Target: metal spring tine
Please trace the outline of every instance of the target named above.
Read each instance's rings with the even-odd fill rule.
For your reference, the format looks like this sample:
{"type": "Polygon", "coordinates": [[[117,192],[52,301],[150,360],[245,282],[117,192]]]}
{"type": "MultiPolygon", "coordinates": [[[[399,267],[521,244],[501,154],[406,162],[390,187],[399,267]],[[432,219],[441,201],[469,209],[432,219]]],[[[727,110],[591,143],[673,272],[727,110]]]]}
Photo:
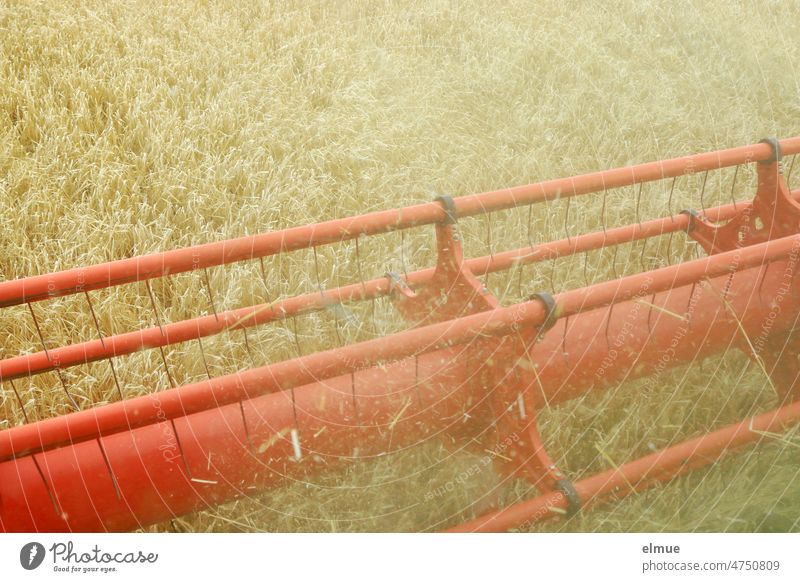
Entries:
{"type": "Polygon", "coordinates": [[[149,297],[156,321],[157,324],[160,329],[162,336],[164,336],[164,330],[160,316],[156,304],[153,292],[150,283],[149,279],[145,279],[145,284],[149,297]]]}
{"type": "Polygon", "coordinates": [[[787,186],[791,186],[791,178],[796,159],[798,154],[795,154],[792,158],[792,162],[791,162],[787,176],[786,181],[787,186]]]}
{"type": "Polygon", "coordinates": [[[611,303],[609,306],[608,316],[606,320],[605,331],[605,337],[607,344],[607,349],[610,349],[610,339],[609,334],[610,324],[615,304],[611,303]]]}
{"type": "Polygon", "coordinates": [[[104,446],[102,442],[102,439],[98,437],[96,440],[105,464],[112,482],[112,483],[117,499],[121,499],[122,498],[116,476],[113,471],[104,446]]]}
{"type": "Polygon", "coordinates": [[[25,409],[24,404],[18,391],[13,381],[14,380],[8,380],[16,397],[19,406],[23,416],[24,422],[26,424],[30,422],[29,418],[25,409]]]}
{"type": "Polygon", "coordinates": [[[588,271],[588,251],[583,253],[584,260],[583,265],[583,272],[584,284],[587,288],[589,286],[588,271]]]}
{"type": "Polygon", "coordinates": [[[735,210],[737,208],[737,204],[735,196],[735,188],[738,176],[740,166],[736,164],[735,168],[731,186],[730,197],[735,210]]]}
{"type": "MultiPolygon", "coordinates": [[[[671,183],[667,204],[667,210],[668,214],[674,221],[674,213],[672,207],[673,195],[677,177],[674,177],[671,183]]],[[[674,232],[670,232],[667,239],[667,259],[668,265],[672,265],[672,244],[674,232]]]]}
{"type": "Polygon", "coordinates": [[[419,355],[414,353],[415,369],[415,390],[420,407],[422,407],[423,402],[420,388],[419,373],[419,355]]]}
{"type": "Polygon", "coordinates": [[[528,207],[527,233],[527,237],[529,245],[531,249],[535,246],[533,242],[532,231],[532,220],[533,204],[529,204],[528,207]]]}
{"type": "Polygon", "coordinates": [[[290,434],[292,443],[294,450],[294,457],[296,461],[299,461],[301,457],[301,444],[297,409],[295,387],[290,387],[294,424],[294,429],[290,434]]]}
{"type": "Polygon", "coordinates": [[[704,196],[709,172],[707,169],[704,174],[703,182],[700,195],[700,203],[703,214],[707,213],[706,212],[706,206],[704,200],[704,196]]]}
{"type": "Polygon", "coordinates": [[[569,213],[571,202],[572,197],[566,197],[566,203],[564,217],[564,230],[566,237],[567,241],[571,244],[571,237],[568,226],[569,222],[569,213]]]}
{"type": "Polygon", "coordinates": [[[612,267],[612,272],[615,279],[620,277],[617,270],[617,264],[618,250],[619,246],[614,244],[613,249],[613,253],[611,265],[612,267]]]}
{"type": "MultiPolygon", "coordinates": [[[[86,290],[84,290],[84,294],[100,340],[102,345],[105,346],[104,339],[90,296],[86,290]]],[[[124,398],[115,368],[113,358],[108,358],[107,360],[109,364],[114,382],[120,399],[124,398]]]]}
{"type": "MultiPolygon", "coordinates": [[[[493,213],[488,213],[484,215],[487,229],[486,235],[487,237],[486,243],[487,249],[491,259],[494,257],[492,239],[492,223],[493,213]]],[[[489,287],[491,273],[487,270],[485,277],[484,286],[489,287]]]]}
{"type": "MultiPolygon", "coordinates": [[[[366,287],[362,269],[362,264],[360,254],[360,246],[358,236],[354,240],[355,245],[356,261],[358,277],[362,287],[362,292],[366,293],[366,287]]],[[[370,300],[371,308],[372,330],[373,336],[377,336],[376,307],[376,301],[375,297],[371,297],[370,300]]]]}
{"type": "Polygon", "coordinates": [[[601,220],[601,225],[604,235],[604,243],[605,241],[605,237],[607,229],[606,224],[606,216],[607,196],[608,194],[606,189],[604,186],[602,193],[601,220]]]}
{"type": "Polygon", "coordinates": [[[324,289],[322,285],[319,268],[318,254],[316,246],[312,247],[314,261],[315,273],[315,277],[318,289],[321,295],[324,296],[324,289]]]}
{"type": "Polygon", "coordinates": [[[655,303],[656,297],[656,293],[653,293],[651,297],[649,302],[650,304],[648,314],[648,331],[651,335],[653,330],[651,321],[655,303]]]}
{"type": "MultiPolygon", "coordinates": [[[[314,265],[316,284],[322,298],[324,299],[324,288],[321,279],[319,267],[319,263],[317,246],[312,247],[314,261],[314,265]]],[[[339,346],[343,345],[342,337],[341,336],[337,317],[334,314],[334,328],[337,338],[337,342],[339,346]]]]}
{"type": "Polygon", "coordinates": [[[769,269],[773,262],[766,262],[762,267],[762,272],[760,276],[760,280],[758,285],[757,292],[759,300],[763,302],[762,295],[761,295],[764,282],[766,278],[767,273],[769,269]]]}
{"type": "Polygon", "coordinates": [[[215,302],[213,292],[211,287],[208,273],[208,269],[204,268],[203,271],[203,276],[205,285],[209,300],[210,307],[216,320],[219,320],[217,310],[215,306],[215,302]]]}
{"type": "Polygon", "coordinates": [[[251,364],[255,366],[255,360],[252,353],[250,345],[246,326],[242,326],[241,330],[242,330],[244,341],[245,348],[248,355],[249,361],[250,359],[251,364]]]}
{"type": "Polygon", "coordinates": [[[642,193],[643,187],[645,183],[641,182],[638,189],[636,198],[635,209],[636,220],[640,227],[642,222],[640,213],[640,209],[642,193]]]}
{"type": "Polygon", "coordinates": [[[296,348],[299,356],[303,355],[300,344],[299,339],[297,328],[297,316],[293,316],[289,318],[291,320],[294,339],[296,348]]]}
{"type": "Polygon", "coordinates": [[[266,296],[265,298],[267,303],[271,303],[269,288],[267,282],[266,272],[263,257],[259,257],[260,269],[261,274],[266,296]]]}
{"type": "Polygon", "coordinates": [[[640,266],[643,272],[647,270],[647,268],[645,265],[645,253],[647,245],[648,240],[646,237],[642,242],[640,256],[639,255],[640,262],[640,266]]]}
{"type": "Polygon", "coordinates": [[[181,440],[176,427],[174,418],[170,418],[170,422],[177,446],[185,469],[188,476],[191,478],[192,474],[185,454],[183,449],[181,440]]]}
{"type": "Polygon", "coordinates": [[[688,299],[687,303],[686,310],[685,318],[687,323],[687,327],[691,327],[692,319],[690,315],[690,307],[692,303],[697,285],[696,280],[692,285],[688,299]]]}
{"type": "Polygon", "coordinates": [[[37,458],[34,453],[31,457],[38,473],[46,489],[51,502],[55,511],[60,516],[63,512],[59,506],[56,498],[54,494],[51,489],[37,458]]]}
{"type": "Polygon", "coordinates": [[[202,361],[203,361],[205,371],[208,379],[211,380],[212,377],[210,371],[207,360],[205,354],[202,341],[200,337],[198,337],[197,340],[200,351],[202,361]]]}
{"type": "Polygon", "coordinates": [[[672,207],[674,191],[676,183],[677,177],[673,177],[671,184],[670,190],[669,192],[667,205],[668,215],[672,217],[674,216],[674,212],[672,207]]]}
{"type": "MultiPolygon", "coordinates": [[[[53,364],[45,341],[31,302],[27,302],[28,307],[44,352],[49,362],[53,364]]],[[[76,411],[81,411],[80,407],[70,393],[68,389],[60,367],[54,366],[56,372],[64,392],[68,400],[72,404],[76,411]]]]}
{"type": "Polygon", "coordinates": [[[243,427],[245,434],[248,449],[251,451],[254,449],[253,444],[245,413],[243,405],[243,401],[240,400],[238,403],[239,405],[242,422],[243,427]]]}
{"type": "MultiPolygon", "coordinates": [[[[145,279],[145,284],[151,304],[152,309],[162,336],[166,336],[164,330],[160,315],[156,304],[155,299],[150,283],[149,279],[145,279]]],[[[170,387],[175,387],[175,383],[169,368],[163,346],[159,346],[159,350],[164,367],[170,387]]]]}

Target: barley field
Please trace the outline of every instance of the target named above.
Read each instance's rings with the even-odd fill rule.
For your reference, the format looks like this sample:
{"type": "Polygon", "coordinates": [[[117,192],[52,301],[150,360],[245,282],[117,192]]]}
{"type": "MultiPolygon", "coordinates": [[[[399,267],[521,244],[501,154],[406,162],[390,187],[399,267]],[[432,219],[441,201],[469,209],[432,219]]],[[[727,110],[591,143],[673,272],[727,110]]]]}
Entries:
{"type": "MultiPolygon", "coordinates": [[[[0,7],[0,276],[4,280],[416,203],[445,193],[455,196],[625,165],[800,134],[800,2],[513,1],[279,2],[7,0],[0,7]]],[[[506,504],[536,495],[524,482],[501,481],[492,470],[470,471],[477,457],[432,443],[152,526],[146,531],[431,531],[461,523],[495,503],[506,504]]],[[[269,259],[262,278],[257,261],[215,268],[152,282],[153,303],[142,284],[91,293],[98,325],[81,294],[34,304],[45,345],[56,346],[172,321],[433,264],[432,228],[412,232],[383,235],[355,250],[350,242],[269,259]]],[[[732,348],[717,357],[661,373],[656,383],[629,382],[543,413],[541,431],[554,458],[576,479],[776,406],[776,398],[760,368],[732,348]]],[[[534,531],[800,531],[800,433],[795,430],[663,486],[580,515],[535,526],[534,531]]],[[[643,219],[753,197],[754,169],[742,169],[734,182],[732,169],[678,180],[632,188],[464,220],[466,254],[476,256],[643,219]]],[[[388,302],[352,307],[352,325],[324,312],[253,330],[248,351],[231,333],[170,349],[137,353],[117,361],[119,381],[126,397],[266,363],[403,328],[388,302]]],[[[538,290],[561,291],[698,256],[696,246],[679,236],[525,267],[485,281],[506,305],[538,290]]],[[[119,398],[108,363],[100,362],[0,385],[0,429],[119,398]]],[[[2,358],[42,349],[27,306],[0,309],[2,358]]],[[[800,188],[800,167],[789,185],[800,188]]]]}

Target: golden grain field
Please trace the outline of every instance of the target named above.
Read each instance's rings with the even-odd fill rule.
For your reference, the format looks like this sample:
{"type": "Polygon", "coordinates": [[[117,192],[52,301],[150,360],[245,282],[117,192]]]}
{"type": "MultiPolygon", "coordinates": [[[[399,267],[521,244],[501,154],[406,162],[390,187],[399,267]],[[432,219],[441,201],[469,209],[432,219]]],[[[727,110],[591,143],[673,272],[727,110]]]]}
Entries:
{"type": "MultiPolygon", "coordinates": [[[[0,7],[0,275],[3,280],[416,203],[441,194],[459,195],[624,165],[800,134],[800,2],[513,1],[281,2],[7,0],[0,7]]],[[[151,527],[150,531],[424,531],[440,529],[471,518],[491,501],[510,503],[535,493],[521,482],[503,483],[489,470],[461,479],[476,458],[431,444],[151,527]],[[446,496],[425,495],[457,480],[446,496]]],[[[542,417],[542,432],[553,455],[575,479],[776,405],[761,369],[733,349],[717,358],[660,374],[656,384],[629,383],[549,411],[542,417]]],[[[310,250],[268,260],[266,283],[256,261],[208,270],[212,299],[197,272],[153,282],[157,316],[142,285],[93,292],[92,302],[105,335],[296,294],[432,264],[432,228],[406,234],[390,233],[362,246],[357,258],[349,242],[320,249],[316,267],[310,250]]],[[[800,531],[800,434],[796,431],[663,486],[574,518],[537,527],[547,531],[800,531]]],[[[732,189],[732,170],[711,175],[701,198],[701,176],[682,177],[670,198],[662,182],[610,192],[605,202],[597,195],[536,206],[464,221],[466,251],[475,256],[645,218],[752,197],[753,169],[741,172],[732,189]]],[[[222,374],[295,356],[297,342],[305,353],[402,328],[389,303],[377,302],[376,311],[354,306],[358,324],[343,326],[325,312],[252,331],[252,354],[232,334],[204,340],[205,364],[196,343],[165,349],[171,379],[156,349],[119,359],[118,372],[126,397],[194,380],[222,374]]],[[[508,305],[537,290],[564,290],[694,256],[695,247],[678,236],[670,243],[635,244],[490,277],[489,286],[508,305]]],[[[16,383],[25,406],[20,408],[8,383],[0,385],[0,429],[71,410],[55,372],[16,383]]],[[[96,338],[97,331],[83,295],[37,303],[34,307],[47,346],[96,338]]],[[[108,364],[101,362],[64,371],[65,385],[81,408],[118,398],[108,364]]],[[[1,357],[42,349],[27,306],[0,310],[1,357]]],[[[800,168],[789,186],[800,188],[800,168]]]]}

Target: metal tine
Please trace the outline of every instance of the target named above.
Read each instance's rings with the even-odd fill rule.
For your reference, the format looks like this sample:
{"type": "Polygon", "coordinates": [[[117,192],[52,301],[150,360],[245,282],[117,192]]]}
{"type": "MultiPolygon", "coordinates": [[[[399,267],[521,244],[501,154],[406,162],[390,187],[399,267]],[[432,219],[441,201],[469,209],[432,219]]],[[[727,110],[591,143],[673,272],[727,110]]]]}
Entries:
{"type": "Polygon", "coordinates": [[[219,320],[217,310],[215,306],[215,302],[213,292],[211,287],[208,273],[208,269],[204,268],[203,271],[203,277],[206,289],[208,296],[210,307],[216,320],[219,320]]]}
{"type": "Polygon", "coordinates": [[[420,407],[422,407],[423,402],[421,393],[420,389],[419,372],[419,355],[414,353],[415,369],[415,390],[420,407]]]}
{"type": "Polygon", "coordinates": [[[405,257],[405,229],[400,229],[401,239],[400,252],[401,266],[406,280],[408,280],[408,275],[405,257]]]}
{"type": "Polygon", "coordinates": [[[607,344],[607,349],[611,350],[610,349],[610,335],[609,337],[610,324],[612,317],[615,304],[612,302],[609,306],[608,316],[606,319],[606,323],[604,333],[607,344]]]}
{"type": "Polygon", "coordinates": [[[613,254],[611,263],[612,271],[614,278],[621,278],[617,270],[617,265],[618,251],[619,245],[613,245],[613,254]]]}
{"type": "Polygon", "coordinates": [[[256,364],[250,345],[246,326],[242,326],[241,330],[242,330],[245,348],[249,358],[251,365],[255,366],[256,364]]]}
{"type": "MultiPolygon", "coordinates": [[[[526,234],[530,250],[533,250],[535,246],[532,233],[532,222],[533,204],[528,204],[528,212],[526,230],[526,234]]],[[[526,266],[521,264],[518,268],[518,294],[521,299],[523,296],[522,287],[522,283],[525,267],[526,266]]]]}
{"type": "Polygon", "coordinates": [[[757,290],[757,293],[760,301],[763,303],[763,299],[761,294],[763,285],[765,281],[767,273],[769,269],[773,262],[767,262],[762,265],[762,273],[760,274],[760,278],[757,290]]]}
{"type": "MultiPolygon", "coordinates": [[[[105,346],[104,338],[89,294],[88,291],[84,290],[84,294],[95,326],[102,345],[105,346]]],[[[113,358],[108,358],[107,360],[109,364],[116,388],[120,399],[124,398],[116,372],[113,360],[113,358]]]]}
{"type": "Polygon", "coordinates": [[[650,306],[648,314],[648,333],[652,333],[653,329],[652,328],[652,314],[653,314],[656,297],[656,293],[653,293],[649,300],[650,306]]]}
{"type": "MultiPolygon", "coordinates": [[[[321,296],[324,300],[324,287],[321,280],[319,268],[317,246],[312,247],[314,259],[315,275],[317,286],[321,296]]],[[[338,320],[339,318],[334,309],[334,330],[336,334],[338,345],[341,347],[344,343],[339,329],[338,320]]]]}
{"type": "Polygon", "coordinates": [[[533,241],[532,232],[532,220],[533,204],[528,204],[528,209],[527,232],[527,237],[530,249],[533,249],[535,245],[533,241]]]}
{"type": "Polygon", "coordinates": [[[121,491],[120,491],[116,476],[113,471],[104,446],[101,438],[98,437],[96,440],[101,453],[101,455],[108,470],[117,499],[121,499],[121,491]]]}
{"type": "MultiPolygon", "coordinates": [[[[44,352],[49,362],[52,362],[49,352],[31,302],[27,302],[28,307],[44,352]]],[[[56,366],[55,367],[56,372],[64,392],[68,400],[72,404],[76,411],[81,411],[80,407],[70,393],[68,389],[60,367],[56,366]]]]}
{"type": "MultiPolygon", "coordinates": [[[[569,230],[569,215],[572,197],[571,195],[566,198],[566,203],[564,217],[564,230],[566,238],[569,244],[571,244],[571,236],[569,230]]],[[[573,181],[573,196],[576,195],[576,191],[575,186],[573,181]]]]}
{"type": "Polygon", "coordinates": [[[259,257],[260,266],[260,270],[261,274],[266,296],[265,297],[267,303],[271,303],[270,293],[267,281],[265,266],[263,257],[259,257]]]}
{"type": "MultiPolygon", "coordinates": [[[[672,204],[674,191],[677,177],[674,177],[672,181],[668,198],[667,207],[668,216],[674,217],[674,212],[672,208],[672,204]]],[[[668,265],[672,266],[672,244],[673,240],[674,232],[670,232],[668,236],[667,249],[667,253],[666,253],[668,265]]]]}
{"type": "Polygon", "coordinates": [[[298,356],[302,356],[303,354],[300,344],[299,339],[297,328],[297,316],[293,316],[289,318],[292,323],[292,328],[295,344],[298,354],[298,356]]]}
{"type": "MultiPolygon", "coordinates": [[[[362,292],[366,292],[365,282],[362,270],[362,266],[360,252],[359,238],[357,236],[354,240],[356,257],[356,263],[358,276],[362,287],[362,292]]],[[[373,337],[378,335],[376,316],[376,301],[375,297],[370,297],[371,311],[372,331],[373,337]]]]}
{"type": "Polygon", "coordinates": [[[587,288],[590,285],[588,277],[588,265],[589,255],[588,251],[583,253],[584,260],[583,263],[583,272],[584,284],[587,288]]]}
{"type": "Polygon", "coordinates": [[[635,209],[635,213],[637,222],[640,227],[642,222],[640,213],[640,209],[642,193],[643,187],[645,183],[641,182],[638,189],[636,198],[635,209]]]}
{"type": "Polygon", "coordinates": [[[692,283],[686,307],[686,316],[685,318],[687,323],[687,327],[691,326],[692,320],[690,316],[690,307],[692,303],[697,285],[697,281],[692,283]]]}
{"type": "Polygon", "coordinates": [[[648,270],[645,264],[645,253],[647,246],[648,239],[646,237],[642,242],[640,256],[639,254],[640,265],[642,272],[646,271],[648,270]]]}
{"type": "MultiPolygon", "coordinates": [[[[488,213],[484,215],[484,219],[486,223],[487,232],[486,233],[486,246],[489,254],[492,259],[494,258],[492,239],[492,225],[493,213],[488,213]]],[[[491,273],[487,271],[485,278],[484,284],[488,289],[490,282],[490,275],[491,273]]]]}
{"type": "Polygon", "coordinates": [[[731,186],[730,195],[732,203],[733,203],[734,209],[738,209],[736,200],[735,195],[735,188],[739,171],[740,166],[736,164],[735,168],[731,186]]]}
{"type": "MultiPolygon", "coordinates": [[[[145,284],[151,304],[151,306],[162,336],[165,335],[163,326],[149,279],[145,279],[145,284]]],[[[163,346],[159,346],[159,350],[164,367],[170,387],[174,388],[176,385],[169,368],[163,346]]]]}
{"type": "Polygon", "coordinates": [[[24,404],[18,391],[13,381],[14,380],[8,380],[16,397],[19,406],[23,416],[24,422],[26,424],[30,422],[29,418],[25,409],[24,404]]]}
{"type": "Polygon", "coordinates": [[[206,358],[205,353],[203,346],[202,339],[198,336],[197,340],[200,351],[202,361],[203,361],[205,371],[208,379],[211,380],[212,376],[210,372],[209,366],[206,358]]]}

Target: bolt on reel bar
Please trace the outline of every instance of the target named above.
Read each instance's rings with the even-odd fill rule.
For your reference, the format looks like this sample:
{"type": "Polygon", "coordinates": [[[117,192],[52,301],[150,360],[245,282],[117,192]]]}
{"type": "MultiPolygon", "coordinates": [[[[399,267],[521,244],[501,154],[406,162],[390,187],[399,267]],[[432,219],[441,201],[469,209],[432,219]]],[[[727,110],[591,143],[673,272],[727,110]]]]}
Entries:
{"type": "Polygon", "coordinates": [[[56,347],[0,360],[0,383],[10,385],[25,410],[13,381],[104,360],[112,363],[134,353],[269,324],[338,305],[386,297],[408,325],[404,331],[128,398],[123,384],[115,402],[12,427],[0,432],[0,529],[4,531],[127,531],[176,517],[351,462],[390,453],[441,436],[460,447],[484,450],[498,443],[511,443],[493,461],[502,475],[524,478],[538,488],[540,496],[487,514],[456,527],[454,531],[495,531],[513,529],[628,495],[710,463],[734,449],[800,422],[796,323],[800,312],[800,285],[795,276],[800,248],[800,192],[790,192],[783,171],[781,157],[800,153],[800,136],[534,184],[456,198],[442,196],[428,203],[0,283],[0,308],[27,304],[34,319],[33,303],[83,293],[91,307],[91,291],[416,227],[434,227],[436,266],[264,303],[56,347]],[[725,351],[731,344],[761,363],[780,397],[779,408],[580,480],[572,480],[549,455],[539,433],[536,412],[594,391],[725,351]],[[465,258],[459,221],[463,218],[681,176],[755,164],[758,184],[752,201],[695,210],[474,258],[465,258]],[[511,268],[681,232],[701,246],[707,256],[558,293],[536,292],[520,303],[504,306],[479,277],[511,268]],[[608,334],[624,323],[626,327],[611,359],[608,334]],[[751,340],[770,319],[770,334],[755,346],[751,340]]]}

